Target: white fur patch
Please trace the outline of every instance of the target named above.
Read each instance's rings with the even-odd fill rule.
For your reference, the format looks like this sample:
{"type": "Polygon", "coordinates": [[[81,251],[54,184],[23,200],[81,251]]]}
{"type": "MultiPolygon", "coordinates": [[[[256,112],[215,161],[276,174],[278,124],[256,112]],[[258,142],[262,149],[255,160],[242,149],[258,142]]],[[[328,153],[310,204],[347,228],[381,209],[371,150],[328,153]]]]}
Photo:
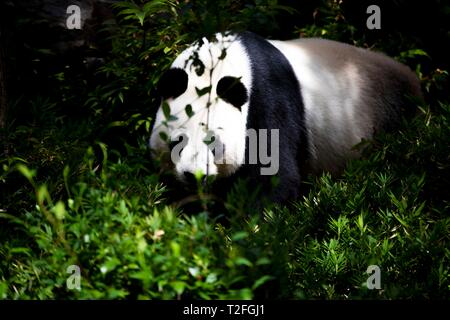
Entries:
{"type": "Polygon", "coordinates": [[[188,138],[187,144],[181,152],[180,157],[174,163],[177,175],[182,179],[184,172],[194,173],[198,171],[210,175],[230,175],[244,163],[245,155],[245,137],[248,108],[248,101],[242,106],[240,111],[217,96],[216,89],[218,81],[225,76],[239,77],[250,96],[252,81],[250,63],[245,49],[235,36],[231,35],[225,36],[217,34],[217,41],[213,42],[203,39],[204,43],[199,47],[195,45],[191,46],[180,54],[172,64],[172,68],[180,68],[186,71],[188,75],[188,86],[186,91],[175,99],[166,99],[172,114],[177,119],[164,124],[165,118],[162,108],[158,110],[153,131],[150,140],[150,147],[158,153],[168,151],[167,142],[162,139],[160,133],[164,132],[168,137],[174,139],[181,134],[185,134],[188,138]],[[225,164],[215,164],[213,153],[204,141],[207,136],[208,131],[213,131],[215,136],[225,145],[225,159],[218,159],[225,164]],[[198,77],[192,58],[195,51],[205,67],[204,73],[198,77]],[[202,89],[211,85],[210,93],[199,97],[196,89],[202,89]],[[187,105],[192,105],[193,116],[189,118],[185,110],[187,105]],[[225,59],[220,59],[224,48],[226,53],[225,59]]]}
{"type": "Polygon", "coordinates": [[[314,41],[320,42],[319,50],[325,49],[333,52],[336,42],[329,42],[328,49],[326,40],[316,39],[308,39],[304,40],[280,41],[269,41],[286,56],[292,66],[300,85],[305,111],[305,122],[307,129],[310,155],[310,161],[313,170],[317,171],[321,170],[336,171],[346,158],[351,157],[351,148],[363,138],[371,137],[370,118],[370,113],[360,112],[365,108],[361,104],[361,98],[363,81],[358,66],[350,61],[342,65],[332,65],[333,61],[321,59],[319,55],[309,49],[315,45],[314,41]],[[304,41],[309,41],[306,46],[304,41]]]}

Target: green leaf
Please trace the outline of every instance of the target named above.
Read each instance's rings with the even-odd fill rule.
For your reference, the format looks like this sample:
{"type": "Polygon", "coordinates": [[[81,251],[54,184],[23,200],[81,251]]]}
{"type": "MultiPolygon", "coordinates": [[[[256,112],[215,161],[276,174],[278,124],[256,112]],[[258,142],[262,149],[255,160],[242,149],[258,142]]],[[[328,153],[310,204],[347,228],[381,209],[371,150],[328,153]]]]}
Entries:
{"type": "Polygon", "coordinates": [[[34,170],[30,170],[29,168],[22,164],[18,164],[17,167],[17,168],[23,176],[24,176],[30,181],[32,181],[36,174],[36,171],[34,170]]]}
{"type": "Polygon", "coordinates": [[[63,175],[64,179],[67,179],[69,175],[70,171],[70,167],[67,165],[66,165],[63,170],[63,175]]]}
{"type": "Polygon", "coordinates": [[[192,107],[191,103],[190,105],[189,103],[187,106],[186,104],[185,111],[186,113],[189,118],[191,118],[194,114],[192,107]]]}
{"type": "Polygon", "coordinates": [[[174,121],[178,120],[178,117],[172,115],[171,114],[167,120],[167,121],[171,122],[169,121],[174,121]]]}
{"type": "Polygon", "coordinates": [[[168,139],[168,134],[167,136],[166,132],[161,131],[160,133],[159,131],[159,135],[162,140],[166,142],[170,139],[168,139]]]}
{"type": "Polygon", "coordinates": [[[201,60],[197,57],[194,57],[193,62],[193,66],[195,67],[195,71],[198,76],[204,75],[203,74],[205,70],[205,66],[201,60]]]}
{"type": "Polygon", "coordinates": [[[23,254],[27,256],[32,257],[32,250],[30,248],[22,247],[17,247],[10,249],[9,253],[14,253],[23,254]]]}
{"type": "Polygon", "coordinates": [[[248,237],[248,233],[244,231],[241,231],[236,233],[231,236],[232,241],[238,241],[244,239],[248,237]]]}
{"type": "Polygon", "coordinates": [[[211,284],[211,283],[215,283],[217,280],[218,279],[217,274],[213,273],[210,273],[206,278],[205,282],[211,284]]]}
{"type": "Polygon", "coordinates": [[[197,277],[200,273],[200,271],[198,267],[189,267],[188,270],[190,274],[194,277],[197,277]]]}
{"type": "Polygon", "coordinates": [[[123,127],[128,125],[126,121],[115,121],[111,122],[108,126],[109,128],[116,127],[123,127]]]}
{"type": "Polygon", "coordinates": [[[145,17],[145,12],[140,11],[142,12],[138,12],[137,11],[136,16],[138,19],[141,25],[142,26],[143,26],[145,17]]]}
{"type": "Polygon", "coordinates": [[[8,287],[7,283],[6,283],[2,281],[1,283],[0,281],[0,299],[6,299],[8,296],[8,287]]]}
{"type": "Polygon", "coordinates": [[[141,238],[143,239],[139,239],[137,245],[138,252],[142,253],[142,251],[143,253],[148,245],[145,239],[141,238]]]}
{"type": "Polygon", "coordinates": [[[196,170],[198,171],[195,171],[194,175],[195,177],[197,182],[201,181],[202,177],[203,179],[204,173],[200,170],[196,170]]]}
{"type": "Polygon", "coordinates": [[[150,2],[148,2],[143,6],[143,10],[147,15],[152,14],[163,11],[164,9],[168,8],[168,5],[170,5],[170,2],[165,0],[154,0],[150,2]]]}
{"type": "Polygon", "coordinates": [[[197,88],[197,87],[195,88],[198,96],[200,97],[210,92],[212,87],[213,86],[208,86],[206,87],[205,87],[201,89],[197,88]]]}
{"type": "Polygon", "coordinates": [[[180,295],[183,293],[186,286],[186,283],[185,283],[181,281],[174,281],[170,283],[171,286],[179,296],[180,295]]]}
{"type": "Polygon", "coordinates": [[[254,290],[256,289],[265,283],[275,278],[272,276],[266,275],[264,276],[263,276],[257,280],[255,282],[252,287],[252,290],[254,290]]]}
{"type": "Polygon", "coordinates": [[[170,117],[171,112],[169,104],[167,102],[163,102],[162,107],[163,113],[165,118],[168,120],[170,117]]]}
{"type": "Polygon", "coordinates": [[[416,56],[425,56],[429,57],[429,56],[424,50],[420,49],[414,49],[407,51],[407,56],[411,57],[416,56]]]}
{"type": "Polygon", "coordinates": [[[259,258],[256,262],[256,265],[266,265],[270,264],[270,260],[266,257],[261,257],[263,258],[259,258]]]}
{"type": "Polygon", "coordinates": [[[173,241],[170,244],[172,251],[172,252],[175,257],[179,257],[180,255],[181,250],[180,246],[177,242],[173,241]]]}
{"type": "Polygon", "coordinates": [[[221,55],[217,58],[220,60],[226,59],[225,58],[227,54],[226,51],[225,47],[224,49],[222,49],[221,55]]]}
{"type": "Polygon", "coordinates": [[[252,263],[247,259],[243,257],[237,257],[235,263],[238,265],[246,265],[244,266],[252,267],[252,263]]]}
{"type": "Polygon", "coordinates": [[[50,196],[46,186],[45,185],[41,185],[38,189],[37,192],[37,196],[38,202],[42,202],[46,199],[49,199],[50,196]]]}
{"type": "Polygon", "coordinates": [[[117,258],[113,257],[106,262],[106,263],[101,266],[100,271],[104,274],[105,274],[115,269],[121,262],[117,258]]]}
{"type": "Polygon", "coordinates": [[[108,298],[109,299],[125,298],[129,293],[129,292],[123,289],[108,288],[107,292],[108,298]]]}
{"type": "Polygon", "coordinates": [[[150,269],[146,270],[143,270],[130,274],[130,277],[134,279],[138,279],[145,283],[148,283],[154,277],[150,269]]]}
{"type": "Polygon", "coordinates": [[[119,202],[119,205],[117,209],[120,214],[123,215],[128,215],[129,213],[129,211],[127,207],[126,203],[122,198],[119,202]]]}
{"type": "Polygon", "coordinates": [[[65,206],[64,202],[60,201],[58,201],[54,207],[51,210],[55,215],[58,220],[60,220],[64,219],[66,212],[65,206]]]}

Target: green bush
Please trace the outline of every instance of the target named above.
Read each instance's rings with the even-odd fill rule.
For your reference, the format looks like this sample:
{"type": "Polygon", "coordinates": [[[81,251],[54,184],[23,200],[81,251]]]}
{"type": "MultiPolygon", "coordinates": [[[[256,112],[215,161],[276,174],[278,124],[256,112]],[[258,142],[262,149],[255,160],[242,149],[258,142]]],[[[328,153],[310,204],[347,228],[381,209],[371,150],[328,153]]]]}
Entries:
{"type": "Polygon", "coordinates": [[[7,213],[0,215],[21,238],[12,237],[0,248],[2,295],[9,298],[194,298],[280,298],[409,298],[413,297],[438,298],[449,297],[449,201],[443,190],[448,183],[449,158],[448,151],[450,107],[442,104],[439,114],[426,110],[398,133],[380,137],[365,147],[363,159],[351,162],[343,178],[336,179],[326,175],[311,180],[311,188],[308,195],[291,207],[266,208],[263,216],[247,215],[246,204],[239,205],[238,195],[245,197],[246,190],[239,190],[230,196],[226,214],[231,222],[226,226],[210,218],[206,211],[190,217],[169,206],[158,178],[146,170],[144,159],[112,162],[105,159],[108,153],[105,146],[101,166],[97,165],[91,148],[83,159],[87,169],[77,181],[70,181],[68,168],[63,172],[68,197],[54,202],[44,185],[37,185],[34,178],[36,173],[19,164],[18,169],[33,184],[37,205],[18,217],[7,213]],[[365,271],[369,265],[379,265],[382,271],[382,290],[368,290],[365,284],[368,277],[365,271]],[[82,271],[80,291],[66,289],[69,265],[79,265],[82,271]]]}
{"type": "Polygon", "coordinates": [[[379,137],[364,150],[365,157],[350,164],[344,176],[340,180],[335,180],[326,175],[316,179],[308,196],[296,205],[296,213],[287,224],[299,234],[299,244],[293,247],[292,271],[298,282],[293,289],[298,297],[358,298],[448,298],[450,291],[449,264],[450,252],[448,248],[450,220],[449,216],[450,202],[444,187],[449,183],[450,160],[448,151],[450,128],[450,106],[441,105],[441,113],[433,114],[427,109],[411,123],[405,123],[403,129],[397,133],[379,137]],[[366,285],[367,275],[365,271],[369,265],[378,265],[382,271],[382,290],[367,290],[366,285]]]}
{"type": "Polygon", "coordinates": [[[6,242],[0,250],[2,295],[9,298],[124,298],[156,298],[173,299],[181,297],[200,298],[252,298],[254,290],[271,278],[264,274],[264,267],[269,261],[264,252],[248,257],[234,243],[242,243],[249,236],[243,231],[230,233],[209,219],[206,213],[188,217],[161,202],[164,189],[157,181],[155,176],[128,163],[109,163],[104,158],[102,170],[93,166],[93,151],[89,148],[85,160],[88,169],[79,182],[71,183],[68,179],[69,168],[64,170],[68,196],[65,200],[53,201],[45,185],[37,185],[34,180],[35,172],[20,164],[16,167],[32,184],[36,192],[36,207],[24,213],[21,218],[5,213],[0,213],[1,218],[11,221],[11,226],[26,234],[26,243],[6,242]],[[82,273],[81,290],[68,290],[66,284],[68,277],[67,268],[72,265],[80,266],[82,273]]]}

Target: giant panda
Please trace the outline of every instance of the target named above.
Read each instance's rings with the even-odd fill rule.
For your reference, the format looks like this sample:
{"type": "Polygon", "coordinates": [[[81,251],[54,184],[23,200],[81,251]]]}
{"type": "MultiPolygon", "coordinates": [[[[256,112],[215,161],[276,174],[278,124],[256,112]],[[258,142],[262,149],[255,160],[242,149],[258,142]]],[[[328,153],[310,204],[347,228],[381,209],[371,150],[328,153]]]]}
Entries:
{"type": "Polygon", "coordinates": [[[305,175],[323,172],[339,173],[345,166],[347,160],[358,156],[358,152],[353,147],[364,139],[369,139],[379,131],[394,128],[404,112],[409,112],[413,106],[411,97],[421,97],[420,83],[415,74],[406,66],[382,54],[335,41],[315,38],[306,38],[287,41],[267,40],[251,32],[236,33],[218,33],[213,40],[203,39],[192,44],[176,58],[170,68],[161,78],[158,91],[163,99],[157,112],[150,138],[150,146],[154,155],[170,154],[172,167],[180,181],[187,181],[198,173],[219,178],[246,177],[273,201],[280,203],[296,199],[299,195],[301,182],[305,175]],[[273,174],[261,174],[270,165],[265,161],[252,161],[262,145],[251,145],[249,131],[264,133],[256,139],[267,143],[268,154],[275,155],[278,161],[273,174]],[[222,150],[218,156],[211,147],[211,141],[222,150]]]}

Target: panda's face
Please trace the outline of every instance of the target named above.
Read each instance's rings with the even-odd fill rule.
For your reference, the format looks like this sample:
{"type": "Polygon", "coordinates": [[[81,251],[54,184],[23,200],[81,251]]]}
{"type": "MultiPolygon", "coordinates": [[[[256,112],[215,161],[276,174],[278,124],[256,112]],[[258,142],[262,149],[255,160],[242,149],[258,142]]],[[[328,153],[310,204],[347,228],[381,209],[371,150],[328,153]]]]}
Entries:
{"type": "Polygon", "coordinates": [[[246,51],[238,39],[234,36],[225,36],[218,34],[215,42],[209,42],[205,39],[199,44],[194,44],[180,54],[171,67],[161,78],[159,88],[163,101],[157,113],[154,127],[150,140],[151,149],[158,154],[169,153],[177,175],[180,179],[184,180],[186,176],[200,172],[206,175],[228,176],[232,174],[243,164],[245,156],[245,145],[246,125],[251,81],[250,64],[246,51]]]}

